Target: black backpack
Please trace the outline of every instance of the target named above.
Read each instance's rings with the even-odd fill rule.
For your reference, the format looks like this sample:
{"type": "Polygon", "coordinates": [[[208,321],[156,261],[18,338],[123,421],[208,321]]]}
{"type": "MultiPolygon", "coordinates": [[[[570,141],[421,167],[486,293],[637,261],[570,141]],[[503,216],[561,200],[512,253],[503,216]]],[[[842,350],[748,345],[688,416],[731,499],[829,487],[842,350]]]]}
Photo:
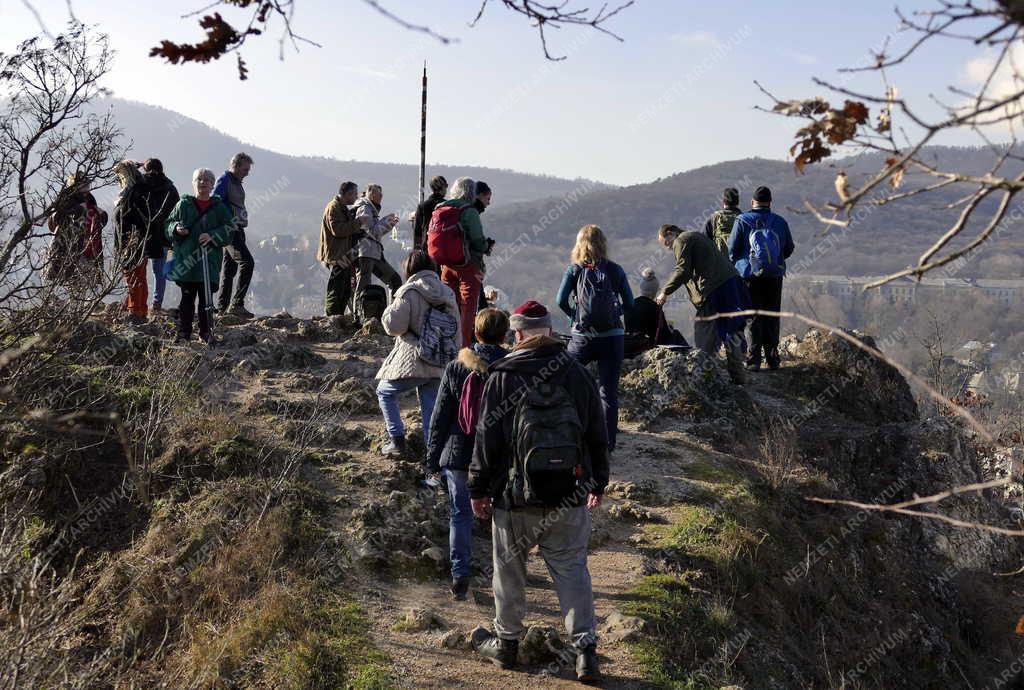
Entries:
{"type": "Polygon", "coordinates": [[[564,385],[565,373],[557,380],[532,385],[525,381],[522,396],[516,405],[513,426],[512,460],[507,491],[510,505],[515,507],[528,506],[557,507],[578,494],[581,483],[589,474],[584,468],[583,443],[583,426],[574,402],[564,385]]]}
{"type": "Polygon", "coordinates": [[[372,284],[365,287],[358,297],[361,315],[364,319],[377,318],[381,318],[388,304],[386,287],[372,284]]]}
{"type": "Polygon", "coordinates": [[[606,270],[607,265],[587,265],[577,266],[575,298],[576,296],[576,324],[582,332],[602,332],[622,327],[620,302],[610,275],[606,270]]]}

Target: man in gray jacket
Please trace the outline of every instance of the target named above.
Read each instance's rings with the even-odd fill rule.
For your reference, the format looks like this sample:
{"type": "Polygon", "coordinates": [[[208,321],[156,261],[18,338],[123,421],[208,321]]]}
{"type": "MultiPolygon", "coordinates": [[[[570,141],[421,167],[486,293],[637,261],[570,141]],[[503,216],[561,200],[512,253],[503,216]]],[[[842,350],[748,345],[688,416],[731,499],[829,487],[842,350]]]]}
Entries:
{"type": "Polygon", "coordinates": [[[354,206],[356,220],[365,221],[365,236],[358,244],[357,277],[355,295],[357,307],[356,318],[362,321],[362,293],[371,283],[374,275],[388,286],[392,295],[402,284],[402,279],[385,258],[381,238],[397,224],[399,219],[397,215],[393,213],[381,218],[380,214],[383,195],[382,188],[379,184],[371,184],[366,187],[363,195],[354,206]]]}
{"type": "Polygon", "coordinates": [[[251,318],[255,315],[244,308],[244,302],[254,270],[254,259],[246,244],[245,230],[248,224],[248,218],[245,203],[245,193],[242,183],[251,170],[253,159],[247,154],[243,152],[234,155],[229,164],[229,169],[223,173],[216,183],[214,194],[221,197],[231,208],[234,214],[234,229],[232,233],[231,242],[225,249],[223,263],[222,280],[218,301],[218,310],[222,313],[229,313],[246,318],[251,318]],[[235,274],[239,274],[238,282],[232,295],[235,274]]]}

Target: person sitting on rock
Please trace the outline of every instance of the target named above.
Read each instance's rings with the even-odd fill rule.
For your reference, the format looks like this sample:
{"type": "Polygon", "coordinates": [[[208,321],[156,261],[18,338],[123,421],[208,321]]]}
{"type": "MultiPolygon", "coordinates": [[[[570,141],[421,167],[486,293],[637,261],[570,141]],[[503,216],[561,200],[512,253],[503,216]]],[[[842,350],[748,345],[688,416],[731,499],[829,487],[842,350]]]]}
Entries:
{"type": "Polygon", "coordinates": [[[481,395],[490,365],[504,357],[509,352],[502,346],[509,329],[509,317],[500,310],[488,308],[476,314],[474,326],[476,343],[460,351],[457,359],[446,366],[431,420],[425,469],[429,475],[437,475],[443,471],[447,480],[450,505],[450,532],[449,536],[452,582],[451,590],[455,600],[464,600],[468,591],[470,572],[473,517],[467,485],[468,470],[473,450],[481,395]]]}
{"type": "Polygon", "coordinates": [[[661,225],[657,238],[664,247],[673,249],[676,260],[676,268],[654,300],[663,306],[669,296],[685,284],[691,302],[698,311],[694,329],[696,346],[710,356],[715,356],[723,343],[726,348],[727,366],[732,382],[741,385],[746,379],[743,357],[745,346],[742,334],[745,323],[745,317],[710,317],[751,309],[749,293],[729,259],[722,255],[712,241],[703,232],[683,231],[675,225],[661,225]]]}
{"type": "Polygon", "coordinates": [[[550,313],[543,305],[531,300],[515,309],[509,320],[517,342],[511,354],[493,363],[484,390],[468,484],[474,514],[481,519],[493,518],[493,589],[496,613],[494,620],[495,635],[480,627],[471,638],[477,653],[503,668],[515,666],[526,607],[526,564],[529,551],[537,544],[554,581],[566,627],[577,653],[576,669],[579,680],[592,681],[599,677],[592,584],[586,561],[592,523],[589,511],[601,504],[609,473],[607,430],[601,400],[593,378],[552,334],[550,313]]]}
{"type": "Polygon", "coordinates": [[[440,365],[428,361],[421,356],[420,339],[430,309],[442,311],[453,318],[455,336],[448,345],[454,357],[459,342],[458,323],[459,309],[454,293],[440,280],[438,267],[424,250],[413,250],[406,259],[402,268],[408,280],[396,290],[393,300],[382,315],[381,322],[386,333],[395,337],[393,349],[385,359],[376,375],[378,382],[376,392],[387,429],[388,438],[380,449],[386,456],[400,457],[406,449],[405,432],[397,398],[401,393],[415,389],[419,400],[423,423],[424,443],[428,440],[429,427],[443,369],[447,362],[440,365]]]}
{"type": "Polygon", "coordinates": [[[670,345],[687,346],[688,344],[684,336],[667,321],[663,308],[655,300],[661,286],[652,268],[644,268],[638,287],[640,295],[634,298],[633,307],[624,311],[624,322],[627,335],[632,334],[643,335],[646,340],[646,350],[655,345],[670,345]]]}

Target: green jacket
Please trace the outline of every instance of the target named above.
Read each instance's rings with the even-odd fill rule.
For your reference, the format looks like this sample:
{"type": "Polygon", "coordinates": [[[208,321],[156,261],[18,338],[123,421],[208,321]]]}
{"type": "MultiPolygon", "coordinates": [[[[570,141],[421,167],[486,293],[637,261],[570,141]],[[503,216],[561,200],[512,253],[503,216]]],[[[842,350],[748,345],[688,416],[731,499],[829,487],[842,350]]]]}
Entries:
{"type": "Polygon", "coordinates": [[[207,248],[207,259],[211,285],[218,286],[223,254],[223,247],[229,244],[233,225],[233,213],[230,207],[217,196],[212,196],[213,204],[201,219],[194,195],[185,194],[181,197],[168,218],[165,228],[165,235],[171,241],[174,254],[174,266],[168,275],[169,279],[175,282],[192,282],[201,283],[203,279],[202,267],[199,260],[201,255],[199,236],[205,232],[211,236],[212,242],[207,248]],[[190,235],[183,237],[173,232],[178,223],[190,228],[190,235]]]}
{"type": "Polygon", "coordinates": [[[682,286],[686,286],[691,301],[695,307],[700,307],[711,292],[733,277],[738,275],[730,260],[721,254],[712,240],[702,233],[694,231],[685,231],[677,236],[672,246],[676,259],[676,267],[663,288],[665,294],[670,295],[682,286]]]}
{"type": "Polygon", "coordinates": [[[487,247],[479,211],[473,206],[472,202],[468,202],[461,199],[452,199],[439,204],[437,208],[448,206],[453,206],[457,208],[469,207],[462,212],[461,219],[461,224],[468,243],[472,262],[483,268],[483,256],[487,247]]]}

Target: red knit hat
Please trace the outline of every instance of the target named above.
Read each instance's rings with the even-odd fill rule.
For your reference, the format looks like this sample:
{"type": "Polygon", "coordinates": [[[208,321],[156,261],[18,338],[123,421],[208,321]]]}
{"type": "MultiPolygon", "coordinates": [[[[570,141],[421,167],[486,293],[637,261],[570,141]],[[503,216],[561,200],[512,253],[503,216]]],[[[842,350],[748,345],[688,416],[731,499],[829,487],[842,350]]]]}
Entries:
{"type": "Polygon", "coordinates": [[[534,300],[529,300],[526,302],[514,309],[510,317],[510,325],[513,330],[528,330],[551,327],[551,318],[549,313],[545,306],[534,300]]]}

